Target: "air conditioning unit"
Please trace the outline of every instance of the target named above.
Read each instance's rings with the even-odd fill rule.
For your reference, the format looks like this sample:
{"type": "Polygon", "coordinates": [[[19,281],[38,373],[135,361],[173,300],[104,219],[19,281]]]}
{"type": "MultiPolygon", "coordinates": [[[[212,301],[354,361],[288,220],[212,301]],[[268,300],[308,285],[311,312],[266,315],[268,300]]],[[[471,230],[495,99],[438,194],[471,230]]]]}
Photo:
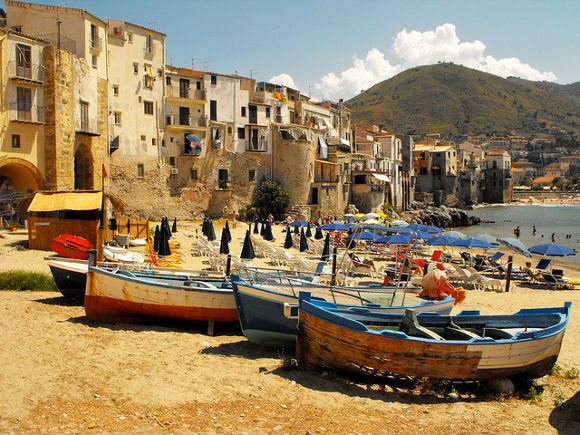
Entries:
{"type": "Polygon", "coordinates": [[[178,168],[174,168],[176,167],[172,168],[171,169],[171,174],[173,175],[177,175],[179,172],[178,168]]]}

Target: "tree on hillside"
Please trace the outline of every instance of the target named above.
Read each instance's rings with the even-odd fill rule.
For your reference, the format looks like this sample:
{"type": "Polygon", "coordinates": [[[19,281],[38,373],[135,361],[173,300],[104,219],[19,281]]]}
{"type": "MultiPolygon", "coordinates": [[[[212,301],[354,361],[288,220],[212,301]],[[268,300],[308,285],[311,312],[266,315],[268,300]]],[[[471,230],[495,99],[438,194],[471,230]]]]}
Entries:
{"type": "Polygon", "coordinates": [[[282,220],[291,199],[290,191],[282,186],[280,183],[270,180],[263,180],[258,188],[254,193],[253,200],[253,205],[259,213],[260,217],[265,218],[270,213],[278,220],[282,220]]]}

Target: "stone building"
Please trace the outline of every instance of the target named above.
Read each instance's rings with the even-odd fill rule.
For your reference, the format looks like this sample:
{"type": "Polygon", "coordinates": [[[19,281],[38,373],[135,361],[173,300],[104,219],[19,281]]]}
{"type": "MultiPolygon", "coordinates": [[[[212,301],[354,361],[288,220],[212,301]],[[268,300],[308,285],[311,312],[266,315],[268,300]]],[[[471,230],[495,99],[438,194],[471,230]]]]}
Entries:
{"type": "Polygon", "coordinates": [[[511,172],[511,158],[509,152],[502,150],[487,150],[485,153],[485,181],[483,191],[483,198],[485,202],[494,203],[505,203],[512,200],[513,190],[513,178],[511,172]]]}

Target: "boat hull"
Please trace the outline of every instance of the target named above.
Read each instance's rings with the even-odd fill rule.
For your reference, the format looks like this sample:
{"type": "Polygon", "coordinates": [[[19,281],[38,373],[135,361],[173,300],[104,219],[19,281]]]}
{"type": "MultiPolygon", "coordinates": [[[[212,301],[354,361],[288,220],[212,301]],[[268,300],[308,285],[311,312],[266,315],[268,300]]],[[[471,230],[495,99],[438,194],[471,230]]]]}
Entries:
{"type": "Polygon", "coordinates": [[[54,279],[59,290],[63,296],[77,300],[82,302],[84,297],[86,285],[86,275],[88,268],[88,264],[68,263],[56,261],[51,261],[48,264],[54,279]]]}
{"type": "Polygon", "coordinates": [[[476,340],[455,342],[397,337],[404,334],[391,331],[370,333],[348,320],[341,320],[311,304],[301,302],[300,308],[297,347],[297,357],[299,364],[308,367],[316,367],[368,375],[394,374],[439,379],[464,380],[483,380],[520,375],[535,378],[543,376],[549,372],[557,360],[568,319],[553,332],[542,337],[518,340],[476,340]]]}
{"type": "MultiPolygon", "coordinates": [[[[265,286],[252,285],[244,282],[234,281],[233,288],[240,320],[241,329],[248,340],[257,344],[284,347],[292,347],[296,346],[297,318],[285,318],[285,304],[298,304],[299,298],[293,294],[276,291],[269,289],[265,286]]],[[[455,301],[451,298],[438,302],[427,301],[421,304],[413,305],[413,309],[419,312],[434,312],[442,314],[450,314],[455,301]]],[[[403,313],[407,307],[403,306],[379,306],[371,308],[374,313],[403,313]]],[[[338,305],[345,307],[350,305],[338,305]]]]}
{"type": "Polygon", "coordinates": [[[210,284],[198,283],[194,282],[189,285],[180,285],[175,282],[169,282],[156,279],[144,279],[133,277],[126,273],[90,268],[87,277],[87,284],[84,301],[86,316],[93,320],[109,322],[128,322],[149,323],[164,319],[172,319],[190,321],[203,321],[214,320],[220,322],[238,322],[238,316],[233,295],[231,288],[218,288],[210,284]]]}
{"type": "Polygon", "coordinates": [[[54,239],[51,246],[52,250],[62,256],[67,258],[84,260],[88,259],[89,254],[89,250],[94,248],[93,244],[89,241],[81,237],[67,234],[62,234],[54,239]]]}

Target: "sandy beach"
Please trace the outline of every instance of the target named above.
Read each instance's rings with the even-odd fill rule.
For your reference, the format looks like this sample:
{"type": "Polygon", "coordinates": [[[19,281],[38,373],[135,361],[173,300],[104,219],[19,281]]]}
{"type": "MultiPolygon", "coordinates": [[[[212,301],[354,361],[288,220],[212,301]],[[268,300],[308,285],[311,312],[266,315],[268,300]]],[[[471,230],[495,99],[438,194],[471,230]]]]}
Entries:
{"type": "MultiPolygon", "coordinates": [[[[494,398],[477,390],[460,391],[457,400],[424,392],[430,388],[400,389],[355,382],[333,374],[284,368],[284,357],[292,357],[292,350],[282,354],[276,349],[258,347],[247,342],[236,325],[217,325],[214,336],[207,336],[205,324],[142,326],[138,325],[97,323],[87,319],[82,306],[73,305],[55,292],[0,292],[0,319],[2,343],[0,350],[0,433],[156,433],[375,433],[469,433],[580,433],[580,380],[566,377],[567,371],[580,369],[580,290],[555,291],[542,289],[515,281],[509,294],[468,290],[466,301],[454,308],[454,313],[467,309],[478,309],[485,313],[512,313],[526,307],[562,306],[565,301],[572,301],[572,313],[558,362],[560,373],[536,380],[536,390],[544,392],[538,401],[521,398],[494,398]]],[[[14,270],[49,271],[43,259],[50,252],[26,250],[20,246],[27,238],[25,233],[12,234],[0,232],[0,271],[14,270]]],[[[210,266],[191,254],[199,223],[180,223],[174,238],[182,243],[183,267],[190,269],[206,269],[210,266]]],[[[239,255],[246,225],[241,223],[233,230],[232,252],[239,255]]],[[[274,226],[275,244],[281,247],[284,239],[281,226],[274,226]]],[[[580,279],[580,270],[566,266],[565,276],[572,279],[580,279]]],[[[256,259],[254,265],[273,267],[263,259],[256,259]]],[[[515,255],[516,266],[524,264],[526,258],[515,255]]],[[[215,224],[218,238],[224,221],[215,224]]]]}

